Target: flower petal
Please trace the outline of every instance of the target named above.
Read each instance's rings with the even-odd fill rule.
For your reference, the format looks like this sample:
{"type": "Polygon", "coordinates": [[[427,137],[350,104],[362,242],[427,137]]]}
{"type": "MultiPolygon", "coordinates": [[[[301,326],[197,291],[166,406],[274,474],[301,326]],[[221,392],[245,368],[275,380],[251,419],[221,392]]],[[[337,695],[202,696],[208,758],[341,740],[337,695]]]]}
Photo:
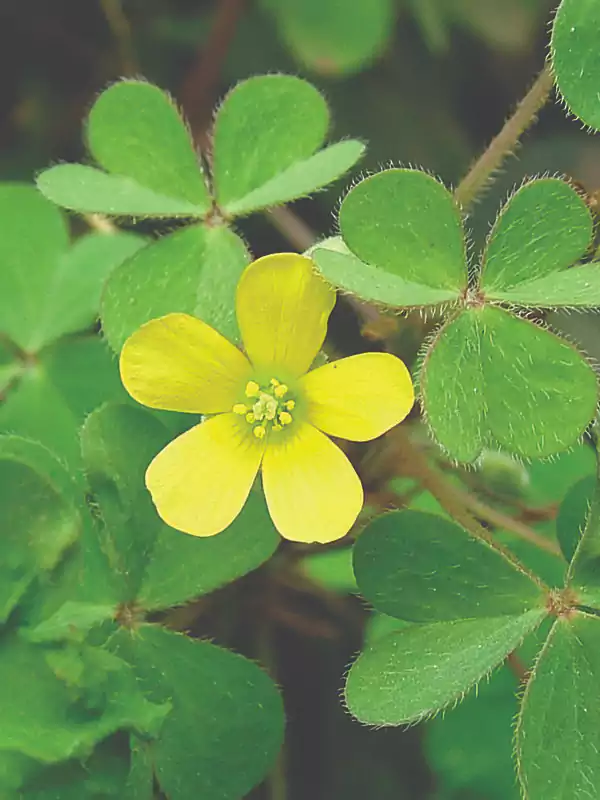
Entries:
{"type": "Polygon", "coordinates": [[[192,428],[174,440],[154,458],[146,472],[146,483],[159,514],[168,525],[193,536],[211,536],[224,530],[239,514],[247,498],[259,468],[265,447],[264,442],[252,437],[250,427],[233,413],[219,415],[192,428]]]}
{"type": "Polygon", "coordinates": [[[367,441],[379,436],[403,420],[412,408],[414,401],[414,389],[409,371],[400,359],[388,353],[363,353],[329,363],[305,375],[300,382],[306,398],[308,411],[308,421],[327,434],[353,441],[367,441]]]}
{"type": "Polygon", "coordinates": [[[286,539],[304,542],[331,542],[342,537],[350,530],[360,511],[363,503],[363,492],[361,483],[353,467],[343,452],[326,436],[311,425],[297,422],[297,430],[279,444],[270,443],[265,452],[262,468],[263,485],[270,514],[280,534],[286,539]]]}
{"type": "Polygon", "coordinates": [[[145,323],[124,344],[120,359],[121,378],[129,394],[140,403],[153,408],[192,413],[217,413],[231,410],[250,373],[251,367],[245,356],[223,336],[198,318],[182,313],[174,313],[145,323]]]}
{"type": "Polygon", "coordinates": [[[237,292],[237,316],[245,348],[252,363],[258,368],[282,367],[285,375],[296,377],[307,371],[318,352],[325,338],[328,319],[335,302],[335,293],[314,270],[313,262],[307,257],[289,253],[271,255],[257,260],[248,266],[240,279],[237,292]]]}

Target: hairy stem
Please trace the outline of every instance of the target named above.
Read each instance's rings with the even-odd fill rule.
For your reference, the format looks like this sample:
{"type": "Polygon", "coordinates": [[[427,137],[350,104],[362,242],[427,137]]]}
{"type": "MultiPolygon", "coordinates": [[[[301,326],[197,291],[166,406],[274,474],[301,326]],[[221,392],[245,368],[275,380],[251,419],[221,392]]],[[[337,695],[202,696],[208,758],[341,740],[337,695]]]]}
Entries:
{"type": "Polygon", "coordinates": [[[529,91],[518,105],[503,127],[455,190],[454,197],[461,207],[466,208],[473,202],[493,177],[506,157],[514,150],[523,134],[536,120],[539,112],[550,96],[553,86],[553,78],[549,64],[546,65],[529,91]]]}

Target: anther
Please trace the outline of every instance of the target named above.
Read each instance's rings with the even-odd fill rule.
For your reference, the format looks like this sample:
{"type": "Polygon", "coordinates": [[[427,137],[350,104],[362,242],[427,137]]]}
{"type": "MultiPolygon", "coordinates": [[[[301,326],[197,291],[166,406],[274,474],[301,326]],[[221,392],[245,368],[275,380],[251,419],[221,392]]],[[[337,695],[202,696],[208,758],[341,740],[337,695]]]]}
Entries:
{"type": "Polygon", "coordinates": [[[294,400],[289,400],[284,403],[284,407],[289,411],[291,411],[295,408],[295,404],[296,405],[294,400]]]}
{"type": "Polygon", "coordinates": [[[286,411],[280,411],[278,417],[279,421],[281,425],[287,425],[291,423],[293,418],[291,414],[286,411]]]}
{"type": "Polygon", "coordinates": [[[288,391],[288,387],[284,384],[280,384],[274,387],[274,395],[278,398],[282,398],[288,391]]]}
{"type": "Polygon", "coordinates": [[[266,434],[266,430],[264,426],[263,425],[259,425],[253,428],[253,430],[254,436],[260,439],[264,438],[266,434]]]}
{"type": "Polygon", "coordinates": [[[260,389],[259,385],[254,381],[249,381],[246,386],[245,393],[247,397],[254,397],[258,396],[260,389]]]}
{"type": "Polygon", "coordinates": [[[248,410],[248,407],[244,404],[240,403],[238,403],[233,406],[233,413],[243,416],[247,414],[248,410]]]}
{"type": "Polygon", "coordinates": [[[245,418],[248,423],[253,423],[257,420],[253,412],[248,412],[250,413],[247,413],[245,418]]]}

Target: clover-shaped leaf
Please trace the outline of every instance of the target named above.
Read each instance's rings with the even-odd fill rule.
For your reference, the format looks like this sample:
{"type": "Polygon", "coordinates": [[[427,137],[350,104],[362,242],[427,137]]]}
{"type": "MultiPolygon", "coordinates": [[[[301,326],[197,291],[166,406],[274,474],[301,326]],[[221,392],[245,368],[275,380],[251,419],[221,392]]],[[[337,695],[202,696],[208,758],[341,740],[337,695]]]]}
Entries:
{"type": "Polygon", "coordinates": [[[564,450],[577,441],[593,417],[599,395],[595,372],[574,346],[515,313],[518,308],[593,307],[600,305],[600,264],[571,265],[585,256],[592,239],[592,219],[584,201],[567,183],[551,177],[527,183],[512,196],[500,214],[489,239],[479,273],[469,276],[460,213],[448,191],[432,177],[417,170],[391,169],[365,179],[349,192],[340,209],[341,240],[327,240],[310,251],[325,278],[341,288],[394,308],[439,306],[448,319],[426,347],[420,379],[425,416],[436,439],[457,461],[473,462],[486,447],[500,447],[525,458],[542,457],[564,450]]]}
{"type": "Polygon", "coordinates": [[[90,154],[102,169],[82,164],[61,164],[40,173],[37,183],[41,191],[57,204],[76,211],[138,217],[212,218],[215,203],[228,218],[285,202],[309,194],[333,181],[354,165],[365,149],[360,142],[349,140],[335,144],[315,154],[325,138],[329,121],[329,110],[320,93],[304,80],[284,75],[269,75],[251,78],[238,84],[224,100],[216,116],[212,153],[214,164],[212,179],[206,180],[200,155],[196,153],[187,127],[170,97],[156,86],[137,80],[126,80],[113,85],[100,95],[90,113],[87,128],[87,137],[90,154]]]}
{"type": "Polygon", "coordinates": [[[600,7],[596,0],[562,0],[554,19],[551,45],[552,63],[557,85],[570,111],[592,128],[600,129],[600,105],[598,101],[598,86],[600,82],[600,51],[598,47],[598,31],[600,27],[600,7]]]}
{"type": "Polygon", "coordinates": [[[329,112],[325,100],[311,84],[292,76],[273,75],[254,77],[240,83],[227,95],[217,113],[214,131],[213,154],[213,179],[217,204],[231,215],[244,214],[257,209],[282,203],[307,194],[327,184],[348,170],[361,157],[364,147],[360,142],[345,140],[313,155],[323,142],[329,125],[329,112]]]}
{"type": "Polygon", "coordinates": [[[456,301],[467,286],[464,237],[460,215],[449,192],[436,179],[418,170],[393,169],[381,172],[366,179],[351,190],[341,205],[339,221],[343,240],[351,252],[318,245],[311,253],[325,278],[344,290],[358,293],[362,298],[399,307],[416,307],[436,305],[456,301]]]}
{"type": "Polygon", "coordinates": [[[191,217],[204,215],[210,209],[210,199],[199,161],[184,123],[170,97],[158,88],[145,82],[128,80],[115,84],[101,94],[90,112],[87,128],[88,145],[92,156],[105,171],[85,165],[57,165],[38,176],[38,186],[45,195],[59,205],[82,212],[99,212],[111,214],[144,216],[191,217]]]}
{"type": "Polygon", "coordinates": [[[591,307],[600,305],[600,264],[591,264],[567,269],[584,255],[591,242],[593,226],[589,211],[583,199],[566,183],[558,179],[546,178],[525,184],[508,201],[498,216],[487,245],[480,281],[480,289],[488,300],[496,300],[516,305],[537,307],[578,306],[591,307]]]}
{"type": "Polygon", "coordinates": [[[422,719],[457,701],[479,680],[497,666],[546,615],[544,588],[542,584],[485,542],[474,540],[459,526],[436,515],[410,511],[389,513],[371,523],[355,545],[354,566],[359,588],[379,611],[399,618],[418,622],[374,641],[351,668],[346,688],[346,698],[350,711],[362,721],[379,725],[397,725],[422,719]]]}

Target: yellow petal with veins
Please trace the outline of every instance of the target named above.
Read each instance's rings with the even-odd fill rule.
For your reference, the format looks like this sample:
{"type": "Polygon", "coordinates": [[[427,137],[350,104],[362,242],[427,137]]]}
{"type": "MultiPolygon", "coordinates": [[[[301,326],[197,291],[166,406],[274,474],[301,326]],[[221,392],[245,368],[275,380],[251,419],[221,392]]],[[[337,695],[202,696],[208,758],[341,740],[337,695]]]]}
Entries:
{"type": "Polygon", "coordinates": [[[215,535],[228,527],[240,512],[245,503],[259,468],[265,445],[252,435],[252,429],[237,415],[229,413],[216,416],[194,427],[174,440],[154,458],[146,472],[146,483],[159,514],[168,525],[191,535],[203,537],[215,535]]]}
{"type": "Polygon", "coordinates": [[[296,431],[278,444],[272,439],[265,453],[262,466],[263,486],[270,514],[279,533],[285,538],[294,541],[327,543],[343,537],[351,528],[361,509],[363,501],[362,485],[354,469],[345,455],[332,441],[311,425],[304,423],[297,423],[296,431]]]}
{"type": "Polygon", "coordinates": [[[182,313],[174,313],[146,323],[125,342],[120,359],[121,378],[129,394],[140,403],[153,408],[194,413],[217,413],[232,410],[248,378],[251,368],[245,356],[223,336],[198,318],[182,313]]]}
{"type": "Polygon", "coordinates": [[[307,257],[289,253],[271,255],[257,260],[248,266],[241,277],[237,290],[236,311],[244,345],[249,358],[258,369],[280,367],[284,376],[296,377],[307,371],[322,345],[326,333],[328,319],[335,302],[335,293],[314,270],[313,262],[307,257]]]}
{"type": "Polygon", "coordinates": [[[308,421],[327,434],[353,441],[367,441],[379,436],[403,420],[412,408],[414,401],[414,389],[409,371],[400,359],[388,353],[363,353],[321,366],[299,380],[306,399],[308,421]]]}

